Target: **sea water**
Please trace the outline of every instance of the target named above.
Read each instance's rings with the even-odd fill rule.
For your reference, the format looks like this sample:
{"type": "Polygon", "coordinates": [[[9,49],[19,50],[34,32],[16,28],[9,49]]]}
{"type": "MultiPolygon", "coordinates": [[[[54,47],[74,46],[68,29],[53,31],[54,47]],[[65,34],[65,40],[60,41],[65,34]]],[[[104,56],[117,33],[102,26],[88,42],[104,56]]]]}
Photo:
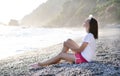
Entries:
{"type": "Polygon", "coordinates": [[[45,28],[29,27],[24,27],[24,28],[21,26],[10,26],[0,25],[0,59],[3,58],[10,56],[11,56],[22,53],[26,51],[36,50],[39,49],[47,47],[53,45],[61,43],[69,38],[74,39],[81,37],[84,35],[84,32],[80,30],[74,30],[62,28],[45,28]]]}

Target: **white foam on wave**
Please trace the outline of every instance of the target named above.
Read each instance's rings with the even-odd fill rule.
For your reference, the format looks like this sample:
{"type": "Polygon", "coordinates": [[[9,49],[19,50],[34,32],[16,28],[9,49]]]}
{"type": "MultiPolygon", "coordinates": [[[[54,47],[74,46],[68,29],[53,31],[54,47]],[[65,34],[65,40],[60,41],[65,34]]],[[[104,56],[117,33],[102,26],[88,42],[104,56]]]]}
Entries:
{"type": "Polygon", "coordinates": [[[53,29],[47,28],[32,28],[34,27],[28,28],[23,28],[19,26],[20,27],[16,26],[6,26],[0,25],[0,58],[4,58],[12,55],[19,54],[19,53],[31,50],[35,50],[57,44],[62,42],[69,38],[76,39],[74,38],[82,37],[84,34],[84,32],[80,31],[75,31],[74,29],[74,31],[69,29],[65,29],[51,28],[53,29]]]}

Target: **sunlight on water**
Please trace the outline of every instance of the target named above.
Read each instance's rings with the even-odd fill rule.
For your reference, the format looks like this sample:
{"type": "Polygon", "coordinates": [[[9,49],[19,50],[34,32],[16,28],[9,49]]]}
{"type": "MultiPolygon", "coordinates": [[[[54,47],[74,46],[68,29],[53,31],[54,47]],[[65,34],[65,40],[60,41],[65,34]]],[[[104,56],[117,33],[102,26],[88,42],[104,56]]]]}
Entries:
{"type": "Polygon", "coordinates": [[[25,51],[35,50],[43,48],[56,44],[60,43],[64,41],[69,38],[75,39],[76,38],[82,37],[84,35],[83,32],[77,31],[73,31],[69,29],[65,29],[51,28],[53,29],[47,28],[23,28],[19,26],[20,27],[16,26],[4,26],[0,25],[0,58],[5,58],[5,57],[21,53],[25,51]]]}

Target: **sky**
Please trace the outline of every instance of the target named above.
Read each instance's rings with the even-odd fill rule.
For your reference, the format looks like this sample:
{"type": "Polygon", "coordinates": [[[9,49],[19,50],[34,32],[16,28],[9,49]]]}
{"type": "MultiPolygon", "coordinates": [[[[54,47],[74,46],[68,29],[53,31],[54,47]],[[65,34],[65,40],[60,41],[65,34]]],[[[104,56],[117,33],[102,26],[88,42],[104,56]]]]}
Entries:
{"type": "Polygon", "coordinates": [[[0,0],[0,22],[4,23],[8,23],[10,19],[13,19],[20,20],[26,15],[30,13],[41,4],[47,1],[48,0],[0,0]]]}

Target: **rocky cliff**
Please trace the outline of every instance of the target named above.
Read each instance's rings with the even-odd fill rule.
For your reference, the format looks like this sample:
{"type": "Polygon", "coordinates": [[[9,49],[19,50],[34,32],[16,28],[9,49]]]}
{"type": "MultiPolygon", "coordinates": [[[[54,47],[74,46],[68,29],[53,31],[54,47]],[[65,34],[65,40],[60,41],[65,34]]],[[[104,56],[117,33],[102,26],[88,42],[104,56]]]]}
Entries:
{"type": "Polygon", "coordinates": [[[93,14],[99,21],[101,23],[114,23],[118,22],[119,24],[120,16],[120,0],[48,0],[47,2],[41,5],[37,8],[31,13],[27,15],[21,20],[22,24],[26,25],[30,25],[35,26],[35,25],[39,26],[48,27],[68,27],[81,26],[81,24],[89,14],[93,14]]]}

